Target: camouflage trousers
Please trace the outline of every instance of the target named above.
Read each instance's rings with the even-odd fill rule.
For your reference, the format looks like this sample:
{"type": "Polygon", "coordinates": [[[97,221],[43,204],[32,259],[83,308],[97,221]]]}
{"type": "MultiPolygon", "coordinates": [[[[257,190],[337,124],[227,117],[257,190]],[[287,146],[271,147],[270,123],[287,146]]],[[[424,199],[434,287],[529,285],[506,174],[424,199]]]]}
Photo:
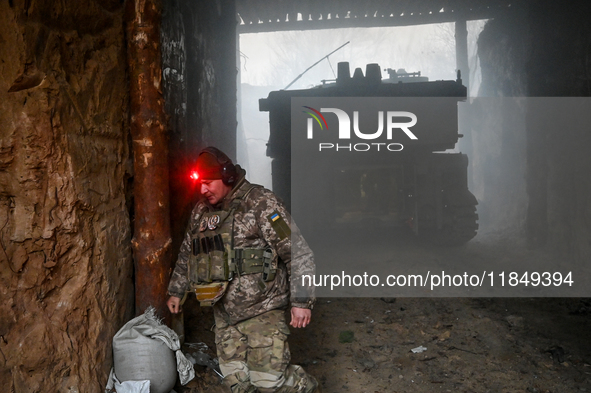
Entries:
{"type": "Polygon", "coordinates": [[[291,357],[286,337],[290,334],[283,310],[272,310],[256,317],[240,322],[233,326],[221,323],[215,326],[217,353],[225,384],[229,387],[233,393],[269,393],[273,392],[288,393],[310,393],[315,391],[318,385],[317,381],[299,366],[289,364],[291,357]]]}

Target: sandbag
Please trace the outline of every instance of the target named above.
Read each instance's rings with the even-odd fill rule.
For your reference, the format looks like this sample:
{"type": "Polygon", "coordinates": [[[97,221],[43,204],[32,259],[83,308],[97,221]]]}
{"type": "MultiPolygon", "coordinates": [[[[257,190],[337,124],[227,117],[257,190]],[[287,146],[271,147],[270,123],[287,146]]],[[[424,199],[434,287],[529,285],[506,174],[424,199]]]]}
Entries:
{"type": "MultiPolygon", "coordinates": [[[[121,382],[128,381],[137,381],[150,380],[150,393],[169,393],[174,387],[178,371],[181,376],[181,383],[185,384],[194,377],[194,371],[191,364],[180,351],[180,345],[177,334],[159,321],[154,314],[154,309],[150,307],[144,314],[133,319],[124,325],[113,338],[114,379],[121,382]]],[[[107,389],[113,386],[110,382],[107,389]]]]}
{"type": "Polygon", "coordinates": [[[119,381],[137,381],[150,380],[150,393],[169,393],[174,387],[177,377],[176,362],[173,351],[168,348],[162,341],[141,335],[137,330],[133,329],[127,331],[125,335],[120,336],[113,343],[114,370],[116,376],[119,381]]]}

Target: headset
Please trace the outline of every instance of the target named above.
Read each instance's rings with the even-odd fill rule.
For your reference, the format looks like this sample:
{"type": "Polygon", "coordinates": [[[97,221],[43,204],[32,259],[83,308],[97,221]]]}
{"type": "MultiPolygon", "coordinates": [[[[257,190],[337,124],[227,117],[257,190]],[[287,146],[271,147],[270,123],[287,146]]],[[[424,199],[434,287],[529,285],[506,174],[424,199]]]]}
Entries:
{"type": "Polygon", "coordinates": [[[224,185],[230,186],[234,184],[236,180],[237,174],[236,168],[229,157],[224,153],[220,150],[214,147],[207,147],[200,152],[199,156],[205,153],[208,153],[214,156],[222,168],[221,169],[222,181],[224,185]]]}

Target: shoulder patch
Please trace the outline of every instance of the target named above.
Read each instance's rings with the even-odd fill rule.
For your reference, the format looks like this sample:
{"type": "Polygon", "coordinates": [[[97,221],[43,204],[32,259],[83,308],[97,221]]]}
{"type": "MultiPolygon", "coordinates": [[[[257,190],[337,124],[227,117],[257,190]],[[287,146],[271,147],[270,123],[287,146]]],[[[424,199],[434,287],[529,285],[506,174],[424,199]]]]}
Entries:
{"type": "Polygon", "coordinates": [[[207,228],[208,221],[207,218],[202,218],[200,222],[199,229],[200,232],[204,232],[207,228]]]}
{"type": "Polygon", "coordinates": [[[281,241],[291,235],[291,230],[289,226],[285,221],[278,211],[275,211],[267,216],[268,221],[271,223],[272,227],[277,234],[281,241]]]}

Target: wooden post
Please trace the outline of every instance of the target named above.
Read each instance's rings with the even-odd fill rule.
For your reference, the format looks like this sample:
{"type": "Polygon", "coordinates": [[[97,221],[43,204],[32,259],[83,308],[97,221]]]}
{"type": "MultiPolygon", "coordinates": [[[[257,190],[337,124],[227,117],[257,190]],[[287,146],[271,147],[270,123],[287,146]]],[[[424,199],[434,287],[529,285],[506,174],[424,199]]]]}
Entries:
{"type": "Polygon", "coordinates": [[[467,23],[465,19],[460,19],[455,21],[455,37],[456,55],[456,59],[457,69],[461,71],[461,75],[463,84],[468,90],[469,95],[470,72],[468,58],[468,41],[467,23]]]}
{"type": "Polygon", "coordinates": [[[162,76],[160,42],[161,4],[160,0],[127,0],[126,9],[128,60],[130,84],[130,103],[131,119],[130,124],[133,147],[134,165],[134,206],[135,210],[134,237],[132,241],[135,265],[135,294],[136,314],[142,314],[149,305],[155,306],[158,315],[170,323],[170,314],[166,309],[166,293],[171,267],[171,239],[169,201],[168,143],[166,129],[166,116],[164,110],[164,101],[161,89],[162,76]]]}

